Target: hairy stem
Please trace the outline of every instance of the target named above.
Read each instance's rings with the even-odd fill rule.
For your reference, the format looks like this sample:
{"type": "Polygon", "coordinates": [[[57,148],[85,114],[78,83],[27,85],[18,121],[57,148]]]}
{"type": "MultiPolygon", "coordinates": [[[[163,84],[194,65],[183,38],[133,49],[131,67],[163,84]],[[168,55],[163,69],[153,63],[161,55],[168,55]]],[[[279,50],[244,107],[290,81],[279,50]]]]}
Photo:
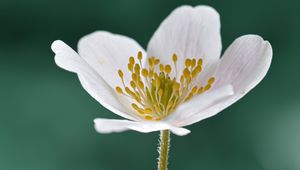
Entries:
{"type": "Polygon", "coordinates": [[[162,130],[160,133],[160,142],[158,150],[159,154],[158,163],[158,170],[167,170],[168,160],[168,156],[170,144],[170,131],[168,130],[162,130]]]}

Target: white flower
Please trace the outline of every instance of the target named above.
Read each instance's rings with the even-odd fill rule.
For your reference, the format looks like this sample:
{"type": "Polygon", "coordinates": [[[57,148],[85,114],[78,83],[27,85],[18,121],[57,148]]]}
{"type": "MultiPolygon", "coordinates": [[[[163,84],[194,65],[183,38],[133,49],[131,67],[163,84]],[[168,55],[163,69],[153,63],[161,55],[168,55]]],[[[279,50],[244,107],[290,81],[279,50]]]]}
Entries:
{"type": "Polygon", "coordinates": [[[53,42],[52,49],[55,53],[55,61],[57,65],[69,71],[77,73],[80,81],[85,90],[102,105],[116,114],[127,120],[120,120],[98,118],[94,120],[96,130],[100,133],[120,132],[127,130],[133,130],[145,133],[167,129],[178,135],[187,135],[190,131],[182,127],[195,123],[218,113],[241,98],[259,83],[267,73],[271,62],[272,54],[272,49],[269,42],[256,35],[247,35],[237,38],[228,48],[220,59],[221,48],[220,25],[219,15],[213,8],[206,6],[191,7],[187,6],[181,6],[173,11],[161,24],[149,42],[146,53],[142,47],[135,41],[128,37],[103,31],[98,31],[83,37],[78,44],[78,53],[59,40],[53,42]]]}

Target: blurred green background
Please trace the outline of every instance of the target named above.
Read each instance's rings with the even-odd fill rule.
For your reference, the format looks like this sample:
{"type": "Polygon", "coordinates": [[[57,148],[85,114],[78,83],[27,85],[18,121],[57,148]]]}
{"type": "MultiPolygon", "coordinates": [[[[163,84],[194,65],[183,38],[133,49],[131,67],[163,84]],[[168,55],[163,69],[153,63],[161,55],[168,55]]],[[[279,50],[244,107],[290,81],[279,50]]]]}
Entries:
{"type": "Polygon", "coordinates": [[[75,48],[79,38],[96,30],[105,30],[133,37],[144,47],[159,24],[174,8],[183,4],[197,5],[202,4],[212,5],[221,14],[223,50],[237,37],[249,33],[258,34],[271,42],[274,52],[272,65],[266,79],[244,98],[218,115],[188,127],[193,132],[185,137],[173,136],[170,157],[170,170],[177,170],[300,170],[300,90],[300,68],[300,21],[300,0],[259,0],[237,1],[229,0],[223,1],[201,0],[151,0],[111,1],[91,0],[80,1],[44,0],[30,0],[24,1],[0,0],[0,130],[0,170],[119,170],[123,169],[138,170],[155,170],[156,165],[158,133],[143,134],[131,131],[123,133],[105,135],[97,134],[93,127],[93,119],[97,117],[118,118],[100,105],[83,90],[76,76],[57,67],[54,62],[50,44],[58,38],[75,48]]]}

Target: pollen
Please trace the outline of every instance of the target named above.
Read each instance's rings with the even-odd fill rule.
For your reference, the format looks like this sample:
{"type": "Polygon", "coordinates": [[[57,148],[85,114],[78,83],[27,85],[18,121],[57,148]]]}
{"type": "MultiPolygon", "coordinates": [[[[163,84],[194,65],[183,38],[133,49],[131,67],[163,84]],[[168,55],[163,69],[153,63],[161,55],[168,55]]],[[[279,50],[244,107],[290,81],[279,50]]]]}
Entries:
{"type": "Polygon", "coordinates": [[[173,112],[181,104],[190,100],[194,97],[210,90],[215,81],[215,77],[209,77],[208,80],[204,80],[205,84],[198,84],[196,80],[202,71],[203,59],[189,58],[185,58],[183,62],[183,67],[181,72],[178,72],[177,64],[179,59],[177,54],[174,53],[171,58],[173,64],[171,65],[167,63],[161,63],[159,59],[154,56],[149,57],[146,61],[148,62],[147,68],[142,62],[143,54],[140,50],[135,56],[130,56],[128,60],[128,70],[118,70],[118,76],[120,77],[123,87],[117,86],[115,89],[117,93],[125,96],[131,99],[132,102],[131,107],[135,110],[136,114],[148,121],[159,121],[163,119],[173,112]],[[125,84],[123,71],[127,71],[131,75],[131,79],[129,83],[125,84]]]}

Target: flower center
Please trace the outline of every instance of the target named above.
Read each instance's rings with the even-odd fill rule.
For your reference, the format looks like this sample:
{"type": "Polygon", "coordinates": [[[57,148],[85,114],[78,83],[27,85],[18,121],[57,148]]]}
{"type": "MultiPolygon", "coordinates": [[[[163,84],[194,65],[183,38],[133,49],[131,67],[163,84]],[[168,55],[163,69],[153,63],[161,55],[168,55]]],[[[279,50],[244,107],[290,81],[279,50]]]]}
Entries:
{"type": "Polygon", "coordinates": [[[189,100],[193,97],[209,90],[216,79],[214,77],[210,77],[204,86],[196,84],[195,80],[202,70],[203,61],[201,58],[197,60],[194,58],[189,58],[185,59],[184,68],[180,76],[180,78],[176,79],[178,75],[177,70],[177,62],[178,58],[176,54],[173,54],[172,58],[175,74],[171,79],[170,75],[172,68],[170,64],[163,65],[158,58],[154,57],[148,58],[148,66],[146,69],[142,64],[142,52],[138,52],[137,57],[138,61],[137,63],[132,55],[129,59],[128,70],[131,75],[131,79],[130,84],[125,84],[123,71],[119,69],[118,74],[122,81],[123,87],[117,86],[116,91],[120,94],[124,95],[134,101],[131,105],[138,115],[147,120],[160,120],[164,118],[174,111],[180,104],[189,100]]]}

